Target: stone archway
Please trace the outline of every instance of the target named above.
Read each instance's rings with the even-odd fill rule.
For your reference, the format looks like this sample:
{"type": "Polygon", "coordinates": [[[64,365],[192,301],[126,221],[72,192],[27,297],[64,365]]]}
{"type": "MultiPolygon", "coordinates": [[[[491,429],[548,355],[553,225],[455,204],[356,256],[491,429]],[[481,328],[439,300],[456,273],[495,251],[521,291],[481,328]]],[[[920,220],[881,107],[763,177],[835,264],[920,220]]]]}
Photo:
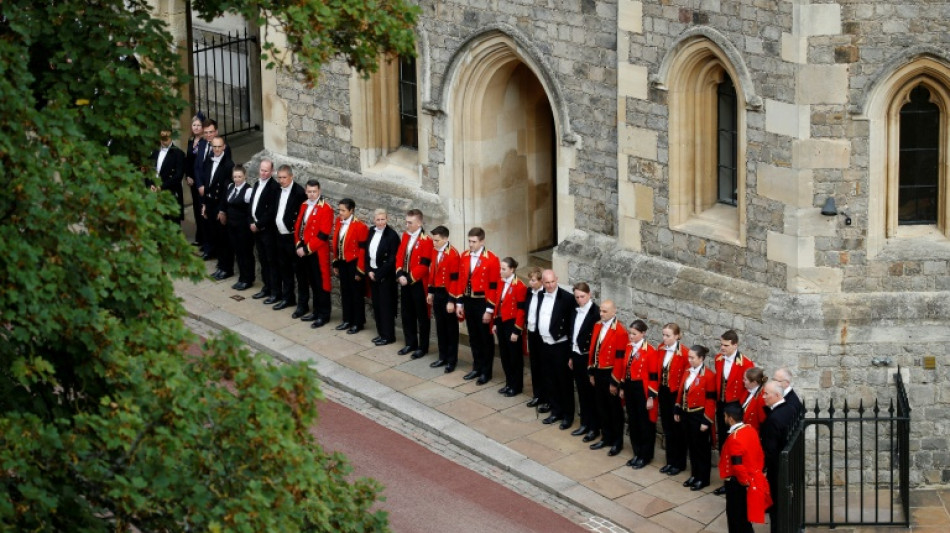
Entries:
{"type": "Polygon", "coordinates": [[[440,194],[450,213],[450,226],[454,242],[464,249],[465,232],[472,226],[481,226],[487,231],[489,247],[501,256],[512,255],[522,264],[540,264],[536,259],[528,260],[533,252],[551,248],[573,228],[573,205],[567,192],[567,156],[559,141],[559,127],[544,80],[533,63],[507,35],[495,33],[473,43],[460,59],[450,83],[447,114],[446,171],[441,174],[440,194]]]}

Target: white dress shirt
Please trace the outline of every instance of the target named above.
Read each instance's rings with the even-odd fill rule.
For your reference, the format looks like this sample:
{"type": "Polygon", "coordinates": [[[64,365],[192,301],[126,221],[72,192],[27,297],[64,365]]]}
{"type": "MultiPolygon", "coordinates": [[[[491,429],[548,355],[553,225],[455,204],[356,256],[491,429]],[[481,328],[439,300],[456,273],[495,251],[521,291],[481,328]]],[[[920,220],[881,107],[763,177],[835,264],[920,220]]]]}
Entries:
{"type": "Polygon", "coordinates": [[[554,304],[557,292],[550,293],[544,290],[539,311],[538,325],[537,323],[538,331],[545,343],[551,345],[565,340],[564,338],[558,339],[554,339],[550,332],[550,326],[553,313],[554,304]]]}
{"type": "Polygon", "coordinates": [[[543,289],[532,289],[529,296],[530,300],[528,309],[527,326],[528,331],[533,332],[537,332],[537,294],[543,289]]]}
{"type": "Polygon", "coordinates": [[[723,372],[723,381],[728,380],[733,365],[737,355],[738,351],[729,356],[724,357],[723,372]]]}
{"type": "Polygon", "coordinates": [[[577,343],[579,332],[588,312],[592,306],[592,301],[588,301],[583,307],[577,307],[577,315],[574,324],[574,328],[572,336],[572,348],[575,353],[580,353],[580,349],[577,343]]]}
{"type": "Polygon", "coordinates": [[[291,234],[292,230],[287,228],[284,222],[284,216],[289,198],[289,197],[293,183],[292,181],[288,186],[281,188],[276,218],[276,226],[280,234],[285,235],[291,234]]]}
{"type": "Polygon", "coordinates": [[[703,367],[703,365],[700,365],[696,367],[691,367],[688,369],[689,373],[686,380],[684,389],[687,390],[689,389],[698,374],[703,367]]]}
{"type": "Polygon", "coordinates": [[[270,177],[259,180],[259,183],[253,196],[251,203],[251,212],[252,218],[255,224],[258,222],[256,216],[256,212],[259,201],[265,186],[269,183],[270,177]]]}
{"type": "Polygon", "coordinates": [[[678,350],[679,346],[679,341],[673,347],[669,347],[663,344],[663,349],[666,350],[666,355],[665,353],[663,364],[663,368],[667,368],[669,366],[672,359],[674,355],[678,350]]]}
{"type": "Polygon", "coordinates": [[[374,232],[371,238],[369,246],[370,264],[370,268],[374,269],[378,268],[377,258],[378,247],[385,229],[385,227],[381,229],[374,226],[374,232]]]}

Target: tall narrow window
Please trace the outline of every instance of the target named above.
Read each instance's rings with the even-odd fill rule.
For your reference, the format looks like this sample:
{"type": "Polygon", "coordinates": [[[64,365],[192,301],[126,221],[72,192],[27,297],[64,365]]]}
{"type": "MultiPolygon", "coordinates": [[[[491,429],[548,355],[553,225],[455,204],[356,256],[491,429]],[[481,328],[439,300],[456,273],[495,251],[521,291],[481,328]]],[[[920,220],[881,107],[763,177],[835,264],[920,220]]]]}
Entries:
{"type": "Polygon", "coordinates": [[[738,135],[737,126],[737,100],[736,91],[732,81],[728,75],[724,75],[723,81],[718,84],[717,89],[718,112],[717,119],[718,140],[717,151],[717,188],[718,192],[717,199],[718,203],[737,206],[738,178],[737,170],[738,162],[737,139],[738,135]]]}
{"type": "Polygon", "coordinates": [[[897,214],[899,225],[936,224],[938,219],[939,175],[940,110],[936,104],[932,103],[930,91],[921,84],[910,92],[909,102],[902,106],[900,111],[899,144],[899,184],[897,214]]]}
{"type": "Polygon", "coordinates": [[[399,101],[400,123],[400,145],[408,147],[418,149],[418,125],[416,95],[416,62],[414,57],[401,57],[399,61],[399,101]]]}

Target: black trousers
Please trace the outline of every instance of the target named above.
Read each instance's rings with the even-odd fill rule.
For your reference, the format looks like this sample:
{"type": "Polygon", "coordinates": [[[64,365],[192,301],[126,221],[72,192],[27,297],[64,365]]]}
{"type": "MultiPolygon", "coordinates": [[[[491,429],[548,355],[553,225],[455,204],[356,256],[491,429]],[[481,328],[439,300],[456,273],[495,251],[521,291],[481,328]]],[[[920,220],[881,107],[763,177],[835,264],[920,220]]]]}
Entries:
{"type": "Polygon", "coordinates": [[[596,408],[595,399],[594,386],[590,382],[587,367],[589,358],[586,354],[581,354],[572,351],[572,373],[577,392],[580,414],[580,419],[581,425],[587,426],[590,431],[600,431],[602,428],[602,421],[596,408]]]}
{"type": "Polygon", "coordinates": [[[685,429],[691,469],[691,476],[697,480],[709,484],[711,467],[711,434],[713,430],[710,422],[706,420],[703,411],[698,411],[682,414],[680,423],[685,429]],[[700,429],[703,424],[710,425],[704,432],[700,429]]]}
{"type": "Polygon", "coordinates": [[[435,320],[439,359],[443,360],[449,365],[456,366],[458,359],[459,325],[457,315],[446,311],[447,304],[451,300],[445,288],[433,288],[433,298],[432,313],[435,320]]]}
{"type": "Polygon", "coordinates": [[[598,369],[592,369],[594,380],[594,395],[597,417],[601,422],[602,440],[612,447],[623,448],[623,438],[624,416],[623,407],[619,394],[611,394],[610,387],[613,382],[611,369],[598,369]]]}
{"type": "Polygon", "coordinates": [[[427,352],[429,347],[430,325],[426,295],[421,282],[417,282],[400,287],[400,294],[402,322],[406,345],[427,352]]]}
{"type": "MultiPolygon", "coordinates": [[[[254,239],[252,234],[248,225],[244,223],[232,224],[229,221],[227,229],[231,247],[237,260],[237,264],[239,272],[239,282],[253,283],[255,279],[254,250],[254,239]]],[[[233,271],[232,267],[225,270],[228,271],[233,271]]]]}
{"type": "Polygon", "coordinates": [[[728,529],[728,533],[753,533],[753,528],[751,523],[748,519],[747,506],[747,489],[733,478],[729,478],[723,483],[726,491],[726,509],[728,529]]]}
{"type": "Polygon", "coordinates": [[[285,301],[292,305],[296,304],[300,285],[304,285],[304,296],[306,296],[306,281],[303,276],[303,269],[298,267],[301,261],[296,252],[296,243],[292,234],[281,234],[277,233],[276,257],[277,263],[275,280],[274,295],[280,300],[285,301]]]}
{"type": "Polygon", "coordinates": [[[549,403],[550,394],[546,386],[547,380],[545,374],[543,361],[540,350],[542,341],[540,335],[536,332],[526,331],[529,356],[530,372],[533,391],[533,397],[538,398],[540,404],[544,404],[549,403]]]}
{"type": "Polygon", "coordinates": [[[389,279],[370,281],[371,298],[373,306],[374,320],[376,324],[376,329],[379,336],[391,342],[395,342],[395,320],[397,307],[396,290],[397,285],[394,279],[390,278],[389,279]]]}
{"type": "Polygon", "coordinates": [[[499,350],[499,355],[506,380],[506,385],[516,393],[522,392],[524,367],[522,349],[522,331],[516,328],[514,319],[502,322],[499,318],[495,323],[495,327],[499,350]],[[517,341],[511,341],[511,334],[517,334],[517,341]]]}
{"type": "MultiPolygon", "coordinates": [[[[339,273],[339,280],[343,321],[362,328],[366,323],[363,287],[363,281],[358,281],[354,278],[358,275],[357,260],[347,262],[339,260],[335,265],[339,273]]],[[[329,311],[326,316],[329,318],[329,311]]],[[[314,292],[318,291],[315,287],[314,292]]]]}
{"type": "Polygon", "coordinates": [[[300,273],[298,295],[298,310],[308,310],[311,296],[313,313],[319,318],[326,322],[330,320],[331,310],[331,301],[329,291],[323,289],[324,276],[330,276],[330,272],[323,272],[317,253],[312,253],[299,259],[298,266],[300,273]]]}
{"type": "Polygon", "coordinates": [[[551,345],[547,344],[541,341],[541,352],[545,365],[550,394],[551,415],[569,422],[573,422],[575,413],[574,390],[573,378],[568,363],[571,358],[571,346],[569,342],[563,342],[551,345]]]}
{"type": "Polygon", "coordinates": [[[202,198],[199,194],[197,184],[190,185],[192,202],[193,213],[196,224],[196,230],[195,241],[202,245],[202,249],[204,249],[205,235],[205,230],[202,217],[201,216],[202,198]]]}
{"type": "Polygon", "coordinates": [[[676,400],[676,393],[672,391],[666,386],[661,385],[658,393],[659,407],[659,415],[664,433],[664,441],[666,449],[666,464],[670,465],[681,470],[685,470],[686,462],[686,450],[685,435],[682,425],[674,421],[674,407],[676,400]]]}
{"type": "Polygon", "coordinates": [[[217,213],[214,213],[213,218],[210,213],[207,228],[210,237],[208,242],[210,242],[209,253],[217,257],[217,268],[226,272],[233,272],[234,260],[234,251],[231,245],[228,229],[226,225],[217,220],[217,213]]]}
{"type": "Polygon", "coordinates": [[[275,256],[276,258],[276,236],[270,231],[266,231],[260,230],[253,233],[254,242],[256,247],[258,261],[260,265],[262,282],[263,286],[262,291],[268,296],[277,296],[275,277],[276,273],[275,256]]]}
{"type": "Polygon", "coordinates": [[[473,357],[473,369],[488,380],[492,379],[495,341],[491,333],[491,325],[482,323],[486,308],[486,300],[482,298],[463,297],[462,302],[464,306],[464,314],[469,336],[470,347],[473,357]]]}
{"type": "Polygon", "coordinates": [[[656,434],[656,424],[650,420],[649,411],[646,405],[646,399],[642,381],[627,381],[622,384],[629,431],[634,456],[642,459],[646,462],[651,462],[654,456],[656,434]]]}

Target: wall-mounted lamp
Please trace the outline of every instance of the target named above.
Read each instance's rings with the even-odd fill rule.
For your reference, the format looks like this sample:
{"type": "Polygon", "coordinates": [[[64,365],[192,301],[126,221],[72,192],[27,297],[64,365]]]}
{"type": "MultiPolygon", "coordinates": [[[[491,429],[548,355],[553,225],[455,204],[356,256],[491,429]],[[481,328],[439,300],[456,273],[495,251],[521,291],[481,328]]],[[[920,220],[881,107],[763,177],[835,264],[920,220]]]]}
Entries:
{"type": "Polygon", "coordinates": [[[852,219],[847,213],[843,212],[838,212],[836,205],[835,199],[832,197],[828,197],[821,210],[821,214],[825,216],[836,216],[840,214],[845,217],[845,225],[851,226],[852,222],[852,219]]]}

